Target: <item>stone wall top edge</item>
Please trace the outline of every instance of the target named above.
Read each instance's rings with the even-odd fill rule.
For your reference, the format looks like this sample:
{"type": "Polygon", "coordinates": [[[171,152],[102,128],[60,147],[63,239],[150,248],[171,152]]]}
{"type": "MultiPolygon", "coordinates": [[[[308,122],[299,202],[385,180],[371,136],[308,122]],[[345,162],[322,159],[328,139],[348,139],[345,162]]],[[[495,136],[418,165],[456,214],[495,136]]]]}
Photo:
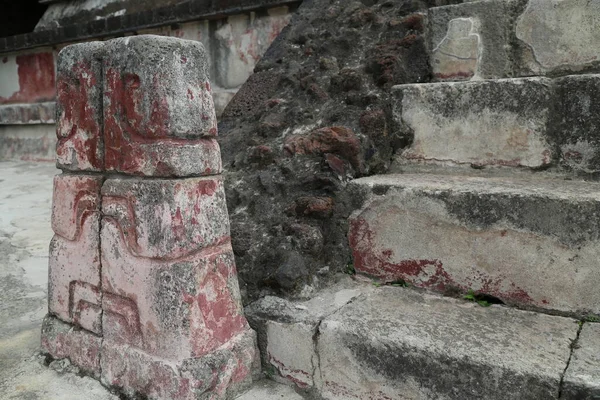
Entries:
{"type": "Polygon", "coordinates": [[[224,7],[210,5],[204,1],[190,0],[175,6],[163,7],[150,11],[146,11],[134,14],[115,16],[104,19],[57,27],[53,29],[40,31],[0,38],[0,54],[58,44],[92,39],[96,38],[100,39],[109,36],[116,36],[138,30],[154,28],[170,24],[174,24],[203,19],[216,19],[236,14],[281,6],[299,4],[302,0],[271,0],[231,1],[224,7]]]}

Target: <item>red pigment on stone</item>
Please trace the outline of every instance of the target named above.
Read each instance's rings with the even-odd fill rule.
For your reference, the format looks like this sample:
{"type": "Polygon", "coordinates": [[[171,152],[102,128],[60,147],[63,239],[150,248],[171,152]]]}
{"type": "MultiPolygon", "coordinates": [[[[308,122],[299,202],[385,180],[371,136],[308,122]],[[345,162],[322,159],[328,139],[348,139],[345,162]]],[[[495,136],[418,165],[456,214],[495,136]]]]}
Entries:
{"type": "MultiPolygon", "coordinates": [[[[443,292],[448,289],[455,288],[465,292],[479,286],[477,293],[491,295],[509,303],[528,304],[536,303],[527,292],[511,283],[511,289],[503,289],[506,285],[506,278],[492,278],[480,272],[471,282],[459,283],[445,270],[441,261],[436,259],[404,260],[397,262],[390,262],[394,252],[390,249],[376,250],[373,238],[374,234],[366,220],[360,217],[350,221],[349,242],[354,259],[354,265],[357,271],[382,280],[386,282],[392,282],[396,280],[404,280],[416,286],[443,292]],[[421,277],[429,277],[424,281],[420,280],[421,277]]],[[[499,235],[504,236],[507,232],[501,231],[499,235]]]]}
{"type": "Polygon", "coordinates": [[[59,78],[57,86],[57,100],[63,107],[64,114],[62,118],[72,127],[70,132],[61,132],[59,127],[65,123],[58,120],[59,128],[57,132],[59,141],[57,147],[57,152],[60,156],[65,150],[63,146],[67,142],[72,142],[76,152],[89,162],[91,166],[99,169],[103,168],[103,160],[98,155],[98,148],[100,144],[102,134],[99,119],[98,110],[95,110],[90,98],[90,91],[99,84],[89,63],[79,62],[73,66],[71,73],[78,79],[78,84],[71,82],[69,77],[59,78]],[[75,137],[78,130],[85,132],[85,138],[75,137]]]}
{"type": "Polygon", "coordinates": [[[218,344],[223,344],[237,334],[243,331],[246,326],[244,318],[240,315],[236,303],[231,299],[231,294],[227,288],[227,280],[213,272],[204,282],[203,287],[211,287],[216,294],[216,298],[212,300],[206,295],[204,291],[198,295],[197,300],[200,308],[205,319],[205,323],[212,335],[212,339],[218,344]]]}
{"type": "Polygon", "coordinates": [[[216,191],[218,187],[217,182],[216,180],[212,179],[207,179],[209,180],[205,180],[199,181],[197,186],[196,191],[197,196],[213,196],[216,191]]]}
{"type": "Polygon", "coordinates": [[[19,90],[8,98],[0,97],[0,104],[13,103],[32,103],[52,100],[55,96],[55,83],[54,60],[52,52],[44,52],[46,53],[25,54],[16,56],[17,69],[19,85],[19,90]]]}
{"type": "MultiPolygon", "coordinates": [[[[111,68],[106,73],[106,95],[110,100],[104,114],[105,128],[104,132],[105,150],[105,162],[107,168],[127,170],[136,170],[139,168],[140,152],[133,148],[130,141],[124,138],[124,128],[130,130],[132,124],[135,126],[139,124],[141,117],[135,113],[136,107],[136,103],[133,96],[133,90],[126,90],[124,83],[118,71],[111,68]],[[129,123],[123,128],[121,120],[126,119],[129,123]]],[[[130,88],[135,89],[136,79],[139,84],[139,78],[131,75],[124,80],[129,82],[130,88]]]]}

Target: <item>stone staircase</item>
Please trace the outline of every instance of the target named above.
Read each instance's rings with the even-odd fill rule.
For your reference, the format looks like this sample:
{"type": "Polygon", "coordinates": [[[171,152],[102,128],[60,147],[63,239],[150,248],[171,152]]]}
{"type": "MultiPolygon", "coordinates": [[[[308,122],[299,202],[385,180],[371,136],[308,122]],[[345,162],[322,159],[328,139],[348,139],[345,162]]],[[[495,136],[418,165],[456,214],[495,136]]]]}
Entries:
{"type": "Polygon", "coordinates": [[[600,166],[600,120],[594,106],[599,102],[600,31],[596,29],[600,14],[600,2],[583,0],[483,0],[429,9],[428,13],[432,69],[437,82],[394,86],[394,116],[399,126],[414,137],[412,144],[396,157],[389,174],[356,179],[348,187],[348,195],[361,204],[350,218],[348,238],[357,275],[345,278],[308,302],[292,302],[268,296],[245,309],[250,323],[257,330],[264,369],[276,380],[294,385],[312,398],[340,399],[600,399],[600,185],[596,179],[600,166]]]}

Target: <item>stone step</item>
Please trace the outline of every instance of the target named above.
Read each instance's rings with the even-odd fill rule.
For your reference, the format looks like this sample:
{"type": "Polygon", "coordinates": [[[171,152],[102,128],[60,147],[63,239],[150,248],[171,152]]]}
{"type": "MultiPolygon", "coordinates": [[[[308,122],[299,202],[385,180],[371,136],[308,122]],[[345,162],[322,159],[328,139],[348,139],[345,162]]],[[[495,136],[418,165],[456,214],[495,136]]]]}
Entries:
{"type": "MultiPolygon", "coordinates": [[[[262,353],[269,355],[264,366],[275,378],[303,388],[309,393],[328,400],[369,399],[484,399],[488,400],[501,399],[592,399],[598,392],[600,361],[597,357],[600,335],[598,325],[578,323],[573,319],[513,309],[503,306],[482,307],[475,303],[444,297],[410,288],[357,286],[360,294],[325,315],[313,311],[308,303],[289,301],[273,297],[266,297],[247,307],[246,313],[253,327],[258,330],[262,353]],[[576,342],[582,324],[583,329],[580,341],[576,342]],[[300,382],[297,376],[305,376],[300,382]]],[[[336,295],[330,292],[325,298],[336,295]]]]}
{"type": "Polygon", "coordinates": [[[476,177],[418,174],[372,176],[351,181],[348,194],[363,205],[350,216],[349,241],[356,271],[387,282],[402,281],[415,286],[446,293],[464,294],[470,291],[491,296],[511,305],[552,310],[579,315],[600,314],[600,260],[600,184],[587,182],[550,179],[543,180],[500,177],[476,177]]]}
{"type": "Polygon", "coordinates": [[[587,174],[600,172],[600,147],[599,142],[600,117],[593,110],[593,105],[600,101],[600,75],[576,75],[554,79],[537,77],[463,82],[449,82],[400,85],[393,87],[395,118],[405,135],[413,137],[412,144],[398,156],[404,162],[439,164],[470,165],[478,167],[506,166],[539,169],[559,166],[561,170],[587,174]]]}
{"type": "Polygon", "coordinates": [[[598,56],[600,49],[600,32],[597,28],[597,21],[600,16],[600,2],[586,0],[484,0],[465,2],[461,4],[430,8],[428,12],[432,71],[437,80],[460,80],[502,78],[514,76],[529,76],[536,75],[553,76],[597,70],[600,63],[598,56]]]}

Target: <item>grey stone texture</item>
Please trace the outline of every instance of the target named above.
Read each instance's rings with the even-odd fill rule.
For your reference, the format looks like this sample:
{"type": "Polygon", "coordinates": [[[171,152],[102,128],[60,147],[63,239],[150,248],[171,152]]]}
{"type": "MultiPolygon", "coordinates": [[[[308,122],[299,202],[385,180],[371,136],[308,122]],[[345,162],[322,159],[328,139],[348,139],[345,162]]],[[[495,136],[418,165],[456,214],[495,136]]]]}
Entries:
{"type": "Polygon", "coordinates": [[[62,169],[74,171],[100,171],[104,168],[103,108],[102,99],[103,93],[101,52],[104,46],[102,42],[80,43],[65,47],[59,54],[57,58],[56,84],[56,133],[58,140],[56,151],[57,166],[62,169]]]}
{"type": "Polygon", "coordinates": [[[399,164],[444,165],[449,166],[470,165],[477,167],[526,167],[536,169],[545,168],[582,175],[595,176],[600,172],[600,144],[597,133],[600,126],[594,107],[600,100],[600,75],[585,74],[565,76],[556,79],[539,77],[460,82],[442,82],[430,84],[416,84],[398,85],[393,88],[395,99],[393,106],[393,115],[396,122],[412,141],[397,157],[399,164]]]}
{"type": "Polygon", "coordinates": [[[553,123],[554,131],[552,135],[556,150],[560,157],[559,162],[561,166],[574,171],[596,174],[600,171],[600,118],[597,111],[597,106],[600,102],[600,75],[581,75],[564,77],[554,81],[556,102],[553,123]]]}
{"type": "Polygon", "coordinates": [[[597,69],[600,65],[598,54],[600,50],[600,32],[597,27],[600,20],[600,5],[597,1],[581,0],[529,0],[525,8],[518,16],[515,29],[516,37],[522,42],[521,51],[518,58],[519,63],[516,69],[516,74],[541,75],[550,75],[570,73],[597,69]]]}
{"type": "Polygon", "coordinates": [[[374,289],[368,283],[358,284],[345,275],[338,282],[330,287],[319,292],[311,300],[294,302],[275,296],[267,296],[247,306],[244,312],[252,328],[256,330],[258,335],[258,342],[261,353],[263,368],[275,381],[294,385],[302,389],[312,389],[320,387],[320,373],[314,339],[317,334],[320,322],[327,316],[335,312],[360,296],[374,289]]]}
{"type": "Polygon", "coordinates": [[[600,324],[596,322],[594,323],[585,323],[579,335],[578,341],[574,347],[573,353],[567,370],[564,379],[564,386],[561,399],[574,400],[595,400],[600,398],[600,324]]]}
{"type": "Polygon", "coordinates": [[[600,4],[594,1],[582,0],[483,0],[465,2],[461,4],[429,9],[433,74],[439,80],[459,80],[485,78],[502,78],[516,76],[554,76],[575,73],[597,71],[600,64],[598,57],[600,38],[597,27],[600,16],[600,4]]]}
{"type": "Polygon", "coordinates": [[[345,307],[321,323],[318,348],[323,382],[322,396],[327,399],[370,398],[413,399],[549,399],[558,397],[560,381],[570,354],[570,342],[575,339],[578,327],[574,320],[499,307],[484,308],[479,305],[417,292],[409,289],[383,287],[345,307]]]}
{"type": "Polygon", "coordinates": [[[360,294],[348,297],[349,285],[342,290],[319,293],[311,302],[301,301],[293,302],[274,297],[267,297],[245,308],[249,319],[258,330],[263,356],[267,355],[265,370],[277,380],[292,385],[311,397],[330,400],[365,399],[557,399],[561,390],[560,383],[571,354],[571,342],[576,339],[579,326],[573,319],[517,310],[501,306],[482,307],[475,303],[443,297],[412,289],[386,286],[376,287],[364,282],[354,281],[354,289],[360,294]],[[275,358],[283,353],[289,358],[277,364],[275,358]],[[334,306],[333,298],[344,299],[334,306]]]}
{"type": "Polygon", "coordinates": [[[351,215],[349,236],[356,270],[387,282],[402,280],[415,286],[451,294],[473,292],[492,296],[512,305],[546,309],[582,315],[600,312],[600,269],[596,258],[600,249],[600,184],[588,182],[532,178],[478,177],[418,174],[382,175],[354,180],[349,190],[353,197],[364,199],[364,206],[351,215]]]}
{"type": "Polygon", "coordinates": [[[551,114],[552,94],[551,80],[544,78],[527,78],[484,81],[400,85],[392,88],[396,99],[394,103],[394,115],[398,123],[405,126],[408,135],[413,137],[411,145],[402,152],[403,158],[419,161],[448,162],[460,164],[538,167],[547,166],[551,161],[551,148],[547,140],[548,120],[551,114]]]}
{"type": "MultiPolygon", "coordinates": [[[[142,35],[111,40],[107,45],[104,58],[105,72],[105,119],[109,120],[113,117],[112,112],[119,111],[112,102],[123,102],[123,120],[119,121],[122,129],[132,134],[150,138],[195,138],[216,135],[216,119],[209,81],[209,56],[200,42],[153,35],[142,35]]],[[[110,136],[114,127],[107,122],[105,128],[110,136]]]]}
{"type": "Polygon", "coordinates": [[[433,75],[436,80],[455,80],[504,78],[511,75],[512,67],[510,48],[507,44],[510,39],[510,32],[511,20],[510,9],[513,1],[485,0],[463,4],[432,8],[429,10],[428,19],[430,34],[431,62],[433,75]]]}

